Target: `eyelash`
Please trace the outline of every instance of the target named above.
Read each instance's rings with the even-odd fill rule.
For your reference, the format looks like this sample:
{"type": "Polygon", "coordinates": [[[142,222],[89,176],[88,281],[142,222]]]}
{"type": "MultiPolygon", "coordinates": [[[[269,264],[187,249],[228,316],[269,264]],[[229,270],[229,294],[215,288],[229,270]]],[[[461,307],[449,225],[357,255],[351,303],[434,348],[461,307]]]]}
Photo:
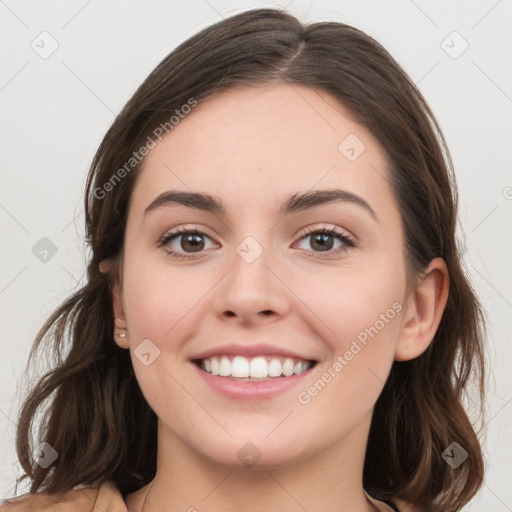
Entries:
{"type": "MultiPolygon", "coordinates": [[[[325,256],[320,252],[308,251],[314,253],[313,257],[320,258],[326,258],[347,251],[347,247],[355,247],[356,245],[353,239],[344,233],[332,228],[306,228],[305,232],[299,241],[308,236],[314,234],[324,234],[333,236],[343,243],[343,246],[335,250],[326,251],[327,255],[325,256]]],[[[193,234],[210,238],[207,234],[197,229],[178,228],[175,230],[165,235],[158,244],[158,248],[163,247],[168,255],[174,258],[183,259],[193,259],[196,257],[191,253],[185,255],[168,248],[166,245],[174,239],[184,234],[193,234]]]]}

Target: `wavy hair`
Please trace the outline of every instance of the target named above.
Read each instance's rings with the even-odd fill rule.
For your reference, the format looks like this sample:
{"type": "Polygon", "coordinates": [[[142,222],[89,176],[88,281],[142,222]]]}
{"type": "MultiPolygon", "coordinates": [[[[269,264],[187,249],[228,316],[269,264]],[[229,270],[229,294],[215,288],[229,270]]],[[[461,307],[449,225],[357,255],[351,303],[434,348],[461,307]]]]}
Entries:
{"type": "Polygon", "coordinates": [[[32,387],[22,403],[16,437],[17,456],[25,473],[20,480],[31,478],[30,492],[41,490],[52,493],[69,490],[78,484],[95,484],[111,480],[125,495],[151,482],[156,472],[157,417],[144,398],[136,380],[129,354],[113,342],[114,322],[111,288],[119,274],[129,203],[141,162],[128,169],[114,185],[111,179],[169,116],[193,98],[198,102],[230,87],[286,83],[328,92],[349,110],[354,119],[371,132],[387,155],[390,181],[403,221],[408,276],[419,276],[434,257],[444,258],[450,275],[449,298],[438,329],[428,349],[414,360],[394,362],[387,381],[375,405],[364,464],[363,486],[375,499],[399,498],[431,512],[458,511],[473,498],[483,483],[484,462],[477,430],[463,405],[471,383],[476,385],[479,418],[483,419],[485,390],[484,317],[482,308],[466,276],[457,243],[457,192],[451,157],[437,121],[419,90],[391,55],[377,41],[352,26],[334,21],[304,23],[286,11],[274,9],[254,9],[229,17],[200,31],[177,47],[146,78],[110,126],[93,159],[88,176],[85,195],[86,241],[90,249],[86,283],[55,311],[40,330],[31,349],[28,366],[43,347],[53,354],[52,367],[32,387]],[[38,426],[37,438],[53,447],[59,455],[52,467],[43,469],[33,458],[35,441],[30,437],[39,410],[45,412],[38,426]],[[455,441],[469,454],[465,462],[455,469],[445,462],[441,453],[455,441]],[[109,273],[100,272],[99,263],[108,258],[116,263],[109,273]]]}

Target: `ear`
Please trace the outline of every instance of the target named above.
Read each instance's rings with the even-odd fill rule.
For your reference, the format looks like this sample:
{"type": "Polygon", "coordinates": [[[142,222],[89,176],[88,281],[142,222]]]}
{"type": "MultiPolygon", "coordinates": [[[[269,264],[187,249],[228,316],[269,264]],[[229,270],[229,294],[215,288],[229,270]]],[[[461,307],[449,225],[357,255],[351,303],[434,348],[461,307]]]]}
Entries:
{"type": "Polygon", "coordinates": [[[115,325],[114,340],[119,347],[127,349],[129,348],[129,342],[128,333],[126,329],[127,325],[122,298],[122,292],[118,280],[112,285],[112,296],[115,325]],[[126,337],[120,337],[118,333],[125,333],[126,337]]]}
{"type": "Polygon", "coordinates": [[[122,299],[122,292],[120,284],[122,269],[122,264],[117,260],[111,258],[100,261],[99,266],[100,272],[108,275],[111,290],[114,316],[114,322],[115,326],[113,336],[116,343],[119,347],[127,349],[129,348],[127,326],[122,299]]]}
{"type": "Polygon", "coordinates": [[[449,287],[449,275],[445,261],[441,258],[436,258],[430,263],[416,287],[411,291],[406,304],[401,331],[395,347],[395,361],[405,361],[413,359],[421,355],[428,347],[432,341],[440,323],[448,299],[449,287]]]}

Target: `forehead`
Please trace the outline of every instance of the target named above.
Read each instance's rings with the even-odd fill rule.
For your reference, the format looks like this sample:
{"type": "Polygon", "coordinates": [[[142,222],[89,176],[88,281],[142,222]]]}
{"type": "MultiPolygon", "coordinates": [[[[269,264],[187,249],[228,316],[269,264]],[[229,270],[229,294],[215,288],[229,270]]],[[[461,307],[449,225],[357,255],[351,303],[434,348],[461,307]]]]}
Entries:
{"type": "Polygon", "coordinates": [[[392,195],[387,183],[387,167],[385,153],[369,131],[353,119],[347,109],[326,92],[296,85],[280,84],[266,86],[237,88],[212,96],[201,102],[166,135],[146,157],[134,191],[134,203],[149,201],[166,189],[205,191],[223,198],[232,203],[234,208],[251,202],[265,204],[276,202],[292,191],[305,191],[317,188],[343,187],[354,192],[369,195],[380,193],[392,195]]]}

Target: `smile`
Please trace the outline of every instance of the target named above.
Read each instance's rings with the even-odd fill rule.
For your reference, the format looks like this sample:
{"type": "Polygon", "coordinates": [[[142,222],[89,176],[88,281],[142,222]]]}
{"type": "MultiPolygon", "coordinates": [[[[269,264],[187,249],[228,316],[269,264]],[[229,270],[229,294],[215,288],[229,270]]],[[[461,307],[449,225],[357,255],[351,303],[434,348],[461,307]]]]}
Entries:
{"type": "Polygon", "coordinates": [[[299,375],[315,365],[317,361],[308,361],[289,357],[277,356],[266,356],[246,357],[239,355],[221,355],[194,361],[202,370],[212,375],[233,379],[248,381],[256,381],[267,380],[277,378],[289,377],[293,375],[299,375]]]}

